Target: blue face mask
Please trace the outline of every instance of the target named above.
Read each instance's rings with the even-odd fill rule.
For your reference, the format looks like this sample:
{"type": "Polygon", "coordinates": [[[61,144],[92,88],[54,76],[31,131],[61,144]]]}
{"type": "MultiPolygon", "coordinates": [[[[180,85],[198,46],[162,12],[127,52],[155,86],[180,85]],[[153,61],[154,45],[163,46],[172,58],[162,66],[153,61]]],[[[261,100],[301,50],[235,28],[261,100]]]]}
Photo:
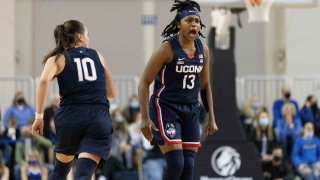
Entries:
{"type": "Polygon", "coordinates": [[[134,108],[135,109],[139,108],[139,102],[137,100],[133,100],[130,104],[130,108],[134,108]]]}
{"type": "Polygon", "coordinates": [[[36,160],[29,160],[29,165],[37,165],[38,163],[38,161],[36,160]]]}
{"type": "Polygon", "coordinates": [[[265,127],[267,127],[269,124],[269,119],[267,118],[263,118],[259,120],[259,122],[260,126],[265,127]]]}
{"type": "Polygon", "coordinates": [[[314,132],[312,131],[305,131],[305,133],[304,134],[307,139],[308,137],[308,139],[313,137],[314,136],[314,132]]]}

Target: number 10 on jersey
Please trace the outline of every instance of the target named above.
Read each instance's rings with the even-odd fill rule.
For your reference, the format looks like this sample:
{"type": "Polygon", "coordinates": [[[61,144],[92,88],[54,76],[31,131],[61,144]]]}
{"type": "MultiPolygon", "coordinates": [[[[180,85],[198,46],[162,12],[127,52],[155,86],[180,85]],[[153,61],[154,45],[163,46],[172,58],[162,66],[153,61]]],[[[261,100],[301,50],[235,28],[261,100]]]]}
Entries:
{"type": "Polygon", "coordinates": [[[90,81],[95,81],[97,78],[96,70],[95,67],[94,62],[93,60],[89,58],[85,58],[81,60],[80,58],[74,58],[74,62],[76,63],[77,67],[78,75],[78,79],[80,82],[84,80],[84,79],[90,81]],[[91,71],[92,74],[90,76],[88,68],[88,64],[89,64],[91,71]]]}

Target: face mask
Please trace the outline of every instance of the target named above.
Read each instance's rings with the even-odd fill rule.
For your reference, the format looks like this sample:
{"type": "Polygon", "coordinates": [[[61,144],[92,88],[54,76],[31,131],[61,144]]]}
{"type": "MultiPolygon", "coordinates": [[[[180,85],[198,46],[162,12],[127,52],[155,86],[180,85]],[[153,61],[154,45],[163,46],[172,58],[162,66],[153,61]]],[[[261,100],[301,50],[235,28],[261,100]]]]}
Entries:
{"type": "Polygon", "coordinates": [[[120,116],[117,116],[113,119],[117,122],[123,122],[124,120],[124,118],[120,116]]]}
{"type": "Polygon", "coordinates": [[[37,165],[38,164],[37,160],[29,160],[29,165],[37,165]]]}
{"type": "Polygon", "coordinates": [[[286,92],[284,95],[284,96],[286,99],[290,99],[291,95],[291,93],[290,92],[286,92]]]}
{"type": "Polygon", "coordinates": [[[262,118],[262,120],[261,118],[259,122],[260,126],[265,127],[267,127],[269,123],[269,119],[267,118],[262,118]]]}
{"type": "Polygon", "coordinates": [[[137,100],[133,100],[130,104],[130,108],[135,108],[133,109],[139,108],[139,102],[137,100]]]}
{"type": "Polygon", "coordinates": [[[313,131],[305,131],[304,136],[305,134],[306,139],[307,137],[308,139],[313,137],[314,133],[313,131]]]}
{"type": "Polygon", "coordinates": [[[17,104],[21,104],[19,105],[24,104],[25,104],[25,99],[24,98],[20,98],[18,99],[17,100],[17,104]]]}
{"type": "Polygon", "coordinates": [[[282,160],[282,156],[274,156],[273,159],[274,161],[279,162],[282,160]]]}
{"type": "Polygon", "coordinates": [[[252,104],[252,108],[255,109],[259,109],[257,108],[261,105],[260,104],[259,102],[255,102],[253,103],[252,104]]]}

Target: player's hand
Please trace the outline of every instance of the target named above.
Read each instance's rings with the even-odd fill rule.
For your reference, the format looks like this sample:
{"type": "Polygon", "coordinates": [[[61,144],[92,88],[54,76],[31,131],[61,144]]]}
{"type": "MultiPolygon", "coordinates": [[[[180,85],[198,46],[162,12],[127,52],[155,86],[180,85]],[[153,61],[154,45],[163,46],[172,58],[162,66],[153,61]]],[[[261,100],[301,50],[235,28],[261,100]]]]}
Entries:
{"type": "Polygon", "coordinates": [[[36,136],[40,134],[41,135],[43,135],[43,128],[44,124],[43,119],[35,119],[35,121],[33,123],[31,132],[33,136],[36,136]]]}
{"type": "Polygon", "coordinates": [[[152,129],[156,131],[160,131],[159,130],[150,119],[146,119],[148,120],[142,120],[141,123],[141,131],[146,139],[149,141],[151,141],[153,137],[152,133],[152,129]]]}
{"type": "Polygon", "coordinates": [[[209,120],[206,125],[206,127],[205,132],[206,136],[211,135],[218,131],[218,128],[214,120],[209,120]]]}

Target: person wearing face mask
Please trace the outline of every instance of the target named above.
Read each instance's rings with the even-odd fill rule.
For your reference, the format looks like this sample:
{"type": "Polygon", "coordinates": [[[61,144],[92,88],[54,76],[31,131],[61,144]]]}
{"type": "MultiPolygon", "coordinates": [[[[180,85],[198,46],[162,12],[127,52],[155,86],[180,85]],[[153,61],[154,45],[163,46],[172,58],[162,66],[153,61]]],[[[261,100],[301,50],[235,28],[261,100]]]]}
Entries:
{"type": "Polygon", "coordinates": [[[262,163],[262,169],[263,175],[265,180],[282,179],[292,179],[294,178],[294,174],[292,170],[292,167],[290,167],[290,164],[283,160],[283,153],[281,147],[276,145],[272,148],[272,152],[271,157],[272,155],[272,160],[267,162],[262,163]]]}
{"type": "Polygon", "coordinates": [[[28,156],[28,162],[24,165],[22,165],[20,170],[21,180],[44,180],[48,179],[48,169],[44,166],[42,164],[39,152],[35,149],[31,149],[28,156]]]}
{"type": "Polygon", "coordinates": [[[261,103],[259,97],[259,96],[254,95],[249,98],[248,99],[243,106],[243,107],[240,114],[243,127],[248,138],[252,130],[256,125],[254,124],[254,120],[257,116],[258,112],[262,110],[264,107],[261,103]]]}
{"type": "Polygon", "coordinates": [[[315,95],[309,95],[307,98],[305,103],[301,110],[300,114],[301,114],[302,123],[305,124],[306,122],[310,122],[314,124],[315,132],[315,134],[318,138],[320,135],[320,108],[319,110],[317,98],[315,95]]]}
{"type": "Polygon", "coordinates": [[[297,139],[295,143],[293,148],[292,161],[299,174],[305,179],[308,180],[316,180],[320,179],[320,140],[316,137],[314,137],[314,128],[312,123],[311,122],[307,122],[304,126],[303,132],[303,136],[297,139]]]}
{"type": "Polygon", "coordinates": [[[29,119],[33,119],[35,111],[34,108],[27,103],[22,92],[17,92],[14,96],[13,102],[11,107],[8,108],[4,114],[4,124],[5,128],[7,128],[9,119],[14,118],[16,121],[16,125],[18,129],[20,129],[28,124],[29,119]]]}
{"type": "Polygon", "coordinates": [[[129,99],[128,105],[123,109],[123,114],[125,117],[125,118],[130,125],[133,122],[136,115],[140,110],[140,105],[138,100],[138,96],[135,94],[133,94],[129,99]]]}
{"type": "Polygon", "coordinates": [[[275,127],[277,123],[282,117],[282,108],[284,104],[289,102],[293,104],[295,106],[296,112],[297,112],[295,116],[298,117],[300,117],[299,110],[299,106],[297,101],[291,98],[291,91],[290,86],[286,85],[285,84],[282,88],[282,98],[277,100],[273,103],[273,117],[274,121],[273,123],[273,127],[275,127]]]}
{"type": "Polygon", "coordinates": [[[124,170],[131,168],[132,168],[132,147],[130,144],[130,136],[128,130],[128,125],[120,109],[114,109],[111,114],[113,120],[112,123],[113,130],[112,137],[112,142],[110,151],[110,155],[107,161],[101,165],[103,167],[100,167],[102,171],[101,175],[105,176],[109,180],[116,180],[117,178],[117,174],[124,170]]]}
{"type": "Polygon", "coordinates": [[[285,103],[282,109],[282,117],[277,123],[275,129],[277,136],[278,141],[282,148],[284,152],[285,160],[290,161],[291,161],[291,154],[293,145],[296,139],[299,137],[302,126],[301,123],[301,119],[295,116],[296,113],[294,105],[290,103],[285,103]]]}
{"type": "Polygon", "coordinates": [[[272,127],[272,122],[270,119],[266,110],[263,110],[258,113],[257,126],[255,130],[253,130],[251,136],[250,134],[251,139],[255,144],[256,146],[262,161],[270,161],[271,159],[271,149],[276,143],[276,138],[275,133],[272,127]]]}

